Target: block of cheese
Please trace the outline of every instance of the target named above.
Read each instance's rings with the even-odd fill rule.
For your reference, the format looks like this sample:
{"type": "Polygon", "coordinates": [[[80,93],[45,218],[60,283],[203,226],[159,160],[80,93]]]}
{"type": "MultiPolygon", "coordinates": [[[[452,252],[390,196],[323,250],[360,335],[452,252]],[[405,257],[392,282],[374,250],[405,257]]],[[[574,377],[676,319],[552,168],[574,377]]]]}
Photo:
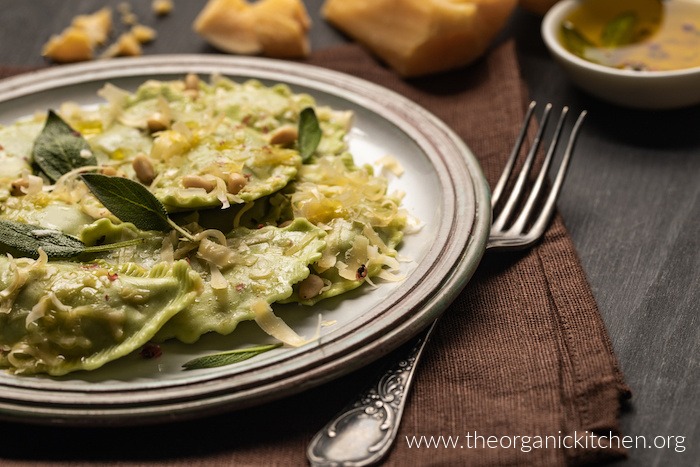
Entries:
{"type": "Polygon", "coordinates": [[[262,0],[251,4],[246,0],[210,0],[194,21],[194,30],[215,47],[226,52],[240,54],[258,54],[279,58],[297,58],[307,56],[310,50],[308,33],[311,23],[305,7],[301,0],[262,0]]]}
{"type": "Polygon", "coordinates": [[[424,75],[448,70],[467,65],[483,54],[504,25],[516,6],[518,0],[326,0],[322,12],[325,19],[352,38],[365,46],[399,73],[407,77],[424,75]]]}

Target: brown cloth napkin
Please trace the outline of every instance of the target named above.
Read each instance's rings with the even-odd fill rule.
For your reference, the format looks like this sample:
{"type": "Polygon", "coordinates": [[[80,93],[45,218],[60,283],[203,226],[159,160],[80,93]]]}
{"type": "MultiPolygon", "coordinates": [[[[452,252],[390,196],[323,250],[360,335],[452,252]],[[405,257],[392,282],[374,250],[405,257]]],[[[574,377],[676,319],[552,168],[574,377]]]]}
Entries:
{"type": "MultiPolygon", "coordinates": [[[[386,460],[385,465],[525,465],[542,466],[590,463],[620,458],[625,452],[615,446],[595,449],[606,440],[591,441],[590,434],[616,435],[621,398],[628,396],[607,334],[575,252],[561,219],[556,217],[542,244],[523,254],[486,255],[475,276],[442,319],[420,368],[395,445],[386,460]],[[414,436],[461,437],[454,447],[409,447],[406,440],[414,436]],[[539,448],[537,438],[548,443],[549,448],[539,448]]],[[[379,362],[344,378],[302,394],[259,407],[191,421],[145,427],[88,429],[63,427],[39,427],[0,423],[0,462],[18,465],[43,463],[135,465],[306,465],[305,449],[312,436],[367,383],[380,368],[379,362]]],[[[496,181],[521,124],[527,97],[519,76],[513,43],[506,43],[491,51],[484,59],[462,70],[417,80],[403,81],[356,46],[349,45],[315,53],[308,62],[356,75],[394,90],[421,104],[449,124],[476,154],[491,185],[496,181]]]]}

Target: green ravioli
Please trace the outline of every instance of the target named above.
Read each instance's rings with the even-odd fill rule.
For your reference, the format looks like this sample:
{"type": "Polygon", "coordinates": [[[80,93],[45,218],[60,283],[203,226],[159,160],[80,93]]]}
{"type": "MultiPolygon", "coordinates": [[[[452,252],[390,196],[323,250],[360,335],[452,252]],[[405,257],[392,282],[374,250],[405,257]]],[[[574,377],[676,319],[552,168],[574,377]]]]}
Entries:
{"type": "Polygon", "coordinates": [[[195,342],[201,335],[212,331],[222,334],[230,334],[241,321],[253,319],[252,304],[262,300],[269,304],[289,297],[292,293],[292,286],[309,275],[308,265],[319,259],[325,244],[323,238],[326,233],[303,219],[297,219],[284,228],[270,226],[255,230],[239,227],[227,236],[230,251],[234,253],[230,261],[231,265],[221,269],[226,286],[218,289],[213,287],[211,280],[205,281],[204,291],[192,305],[169,321],[157,335],[158,341],[174,337],[186,343],[195,342]]]}
{"type": "Polygon", "coordinates": [[[165,322],[192,303],[201,290],[201,278],[190,267],[186,261],[159,264],[148,270],[132,263],[113,265],[101,263],[83,265],[70,262],[46,262],[23,259],[14,260],[2,257],[0,263],[0,365],[18,374],[48,373],[55,376],[78,370],[92,370],[133,351],[147,343],[165,322]]]}
{"type": "MultiPolygon", "coordinates": [[[[283,188],[294,178],[301,163],[301,158],[297,151],[273,146],[253,147],[241,143],[230,147],[219,149],[212,147],[210,143],[203,143],[185,153],[185,157],[171,156],[176,159],[153,163],[162,176],[157,177],[149,189],[170,211],[201,209],[248,202],[276,192],[283,188]],[[232,174],[242,174],[246,180],[245,186],[235,194],[227,191],[226,180],[232,174]],[[185,180],[198,177],[206,183],[211,185],[211,189],[197,186],[187,187],[185,180]]],[[[160,138],[169,138],[174,136],[164,133],[160,138]]]]}
{"type": "MultiPolygon", "coordinates": [[[[32,147],[45,122],[39,115],[0,129],[0,217],[4,225],[28,224],[10,231],[0,250],[39,259],[0,257],[0,367],[13,373],[61,375],[78,370],[92,370],[136,350],[147,342],[174,339],[191,344],[207,333],[230,334],[241,321],[254,319],[268,332],[260,311],[275,303],[296,302],[310,305],[361,286],[375,278],[398,280],[398,247],[407,223],[407,214],[401,206],[402,193],[388,193],[388,180],[367,166],[356,166],[346,144],[353,113],[316,105],[314,98],[282,84],[268,86],[254,79],[239,83],[215,74],[207,84],[191,75],[182,80],[145,82],[133,93],[108,84],[98,93],[107,103],[85,108],[67,102],[55,110],[80,139],[80,160],[73,150],[71,163],[49,180],[32,159],[32,147]],[[299,135],[308,136],[299,122],[302,110],[313,108],[322,134],[319,144],[303,163],[299,151],[299,135]],[[121,177],[111,197],[94,197],[82,172],[121,177]],[[31,240],[38,235],[46,251],[54,251],[51,237],[76,245],[64,260],[48,262],[31,240]],[[125,186],[138,184],[136,200],[120,195],[125,186]],[[140,222],[144,214],[164,217],[160,226],[140,222]]],[[[48,138],[46,155],[57,154],[48,138]]]]}
{"type": "Polygon", "coordinates": [[[333,297],[354,289],[377,276],[393,281],[399,268],[396,248],[402,239],[408,216],[401,206],[401,194],[387,194],[387,179],[373,175],[372,168],[356,166],[348,154],[340,156],[324,156],[302,167],[290,191],[291,206],[295,216],[307,217],[314,224],[321,225],[327,230],[326,247],[320,260],[312,265],[313,272],[330,284],[317,296],[303,300],[295,292],[288,301],[296,301],[311,305],[323,299],[333,297]]]}

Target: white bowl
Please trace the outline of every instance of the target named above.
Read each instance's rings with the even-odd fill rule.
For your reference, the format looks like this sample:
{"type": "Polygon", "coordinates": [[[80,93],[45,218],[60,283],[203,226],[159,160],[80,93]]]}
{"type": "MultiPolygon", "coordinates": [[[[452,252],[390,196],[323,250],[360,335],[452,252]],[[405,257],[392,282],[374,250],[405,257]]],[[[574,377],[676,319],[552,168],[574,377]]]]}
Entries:
{"type": "Polygon", "coordinates": [[[541,29],[543,39],[552,56],[566,71],[574,83],[587,92],[612,103],[627,107],[647,109],[670,109],[700,104],[700,67],[671,71],[645,71],[623,70],[596,64],[585,60],[566,50],[560,41],[559,31],[563,20],[578,4],[578,0],[562,0],[553,6],[543,18],[541,29]]]}

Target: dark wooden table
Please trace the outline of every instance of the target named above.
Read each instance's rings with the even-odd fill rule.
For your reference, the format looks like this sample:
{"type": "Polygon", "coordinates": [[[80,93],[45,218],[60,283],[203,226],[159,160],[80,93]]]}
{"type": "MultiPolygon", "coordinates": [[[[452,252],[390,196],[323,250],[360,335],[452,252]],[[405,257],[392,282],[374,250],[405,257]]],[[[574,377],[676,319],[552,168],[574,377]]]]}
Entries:
{"type": "MultiPolygon", "coordinates": [[[[539,36],[539,17],[518,10],[500,39],[515,38],[521,71],[534,100],[570,106],[575,111],[587,109],[589,114],[559,207],[577,248],[627,380],[635,395],[622,416],[622,432],[633,437],[643,436],[650,441],[666,438],[667,448],[631,449],[625,465],[698,465],[700,457],[700,402],[700,129],[700,106],[681,110],[658,112],[628,110],[601,102],[575,89],[548,55],[539,36]],[[674,441],[668,448],[668,436],[683,437],[684,452],[676,452],[674,441]]],[[[4,0],[0,17],[0,65],[23,67],[42,66],[41,47],[49,35],[65,28],[75,14],[94,11],[104,4],[116,6],[120,1],[74,0],[4,0]]],[[[130,2],[142,22],[157,27],[158,39],[144,48],[145,54],[172,53],[216,53],[191,30],[191,22],[206,0],[179,0],[172,14],[158,20],[150,13],[150,1],[130,2]]],[[[311,34],[312,48],[319,49],[344,42],[345,38],[319,18],[320,0],[306,1],[314,23],[311,34]]]]}

